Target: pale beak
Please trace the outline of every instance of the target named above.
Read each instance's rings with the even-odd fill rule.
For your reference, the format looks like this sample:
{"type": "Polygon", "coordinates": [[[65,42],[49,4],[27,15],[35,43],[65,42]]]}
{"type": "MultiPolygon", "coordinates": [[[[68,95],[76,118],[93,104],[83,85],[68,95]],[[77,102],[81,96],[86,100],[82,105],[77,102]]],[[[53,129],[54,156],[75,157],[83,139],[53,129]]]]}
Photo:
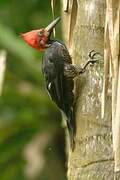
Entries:
{"type": "Polygon", "coordinates": [[[51,32],[53,29],[57,24],[60,20],[60,17],[57,18],[48,25],[45,29],[46,30],[48,31],[46,32],[51,32]]]}

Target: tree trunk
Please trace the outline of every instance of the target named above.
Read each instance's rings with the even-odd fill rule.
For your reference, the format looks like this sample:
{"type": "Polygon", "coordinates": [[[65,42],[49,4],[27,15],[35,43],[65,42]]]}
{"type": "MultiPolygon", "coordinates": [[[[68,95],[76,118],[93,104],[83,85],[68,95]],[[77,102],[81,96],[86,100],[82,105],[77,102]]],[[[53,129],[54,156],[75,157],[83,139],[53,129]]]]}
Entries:
{"type": "MultiPolygon", "coordinates": [[[[101,118],[101,94],[102,90],[103,64],[99,63],[90,68],[82,75],[75,80],[75,105],[76,127],[77,127],[76,134],[75,147],[74,151],[69,154],[68,161],[68,180],[114,180],[114,165],[112,147],[111,119],[111,91],[107,98],[107,105],[104,119],[101,118]]],[[[64,1],[66,0],[61,0],[62,8],[63,31],[63,35],[65,42],[68,46],[73,60],[73,63],[78,64],[83,64],[87,61],[89,52],[92,50],[99,52],[103,55],[104,45],[104,32],[105,10],[105,0],[72,0],[64,1]],[[65,5],[66,1],[70,4],[65,5]]],[[[116,178],[120,180],[120,177],[116,178]]]]}

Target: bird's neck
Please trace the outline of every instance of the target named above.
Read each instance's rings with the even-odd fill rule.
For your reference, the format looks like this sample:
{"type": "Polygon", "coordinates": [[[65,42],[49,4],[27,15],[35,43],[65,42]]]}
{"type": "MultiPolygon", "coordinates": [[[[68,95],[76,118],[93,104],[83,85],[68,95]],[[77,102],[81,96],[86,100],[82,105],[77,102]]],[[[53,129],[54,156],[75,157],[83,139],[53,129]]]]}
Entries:
{"type": "Polygon", "coordinates": [[[50,46],[54,43],[56,42],[65,46],[65,45],[62,41],[58,40],[50,40],[48,41],[48,45],[50,45],[50,46]]]}
{"type": "Polygon", "coordinates": [[[48,45],[50,45],[57,41],[58,40],[51,40],[51,38],[48,42],[48,45]]]}

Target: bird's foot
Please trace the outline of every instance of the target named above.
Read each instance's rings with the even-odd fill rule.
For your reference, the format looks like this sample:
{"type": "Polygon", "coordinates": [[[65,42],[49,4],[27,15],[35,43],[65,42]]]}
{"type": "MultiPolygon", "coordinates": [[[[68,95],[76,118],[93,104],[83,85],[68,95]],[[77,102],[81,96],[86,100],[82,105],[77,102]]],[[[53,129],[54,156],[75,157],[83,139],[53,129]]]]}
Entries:
{"type": "Polygon", "coordinates": [[[98,62],[102,59],[102,55],[98,52],[96,52],[94,50],[90,51],[90,52],[88,56],[89,57],[87,62],[84,64],[83,69],[82,67],[79,73],[80,74],[84,73],[85,72],[87,67],[89,66],[87,65],[93,65],[98,62]]]}
{"type": "Polygon", "coordinates": [[[95,50],[94,50],[90,51],[90,52],[88,56],[89,57],[88,61],[91,65],[92,64],[99,62],[102,58],[102,56],[99,52],[95,52],[95,50]]]}

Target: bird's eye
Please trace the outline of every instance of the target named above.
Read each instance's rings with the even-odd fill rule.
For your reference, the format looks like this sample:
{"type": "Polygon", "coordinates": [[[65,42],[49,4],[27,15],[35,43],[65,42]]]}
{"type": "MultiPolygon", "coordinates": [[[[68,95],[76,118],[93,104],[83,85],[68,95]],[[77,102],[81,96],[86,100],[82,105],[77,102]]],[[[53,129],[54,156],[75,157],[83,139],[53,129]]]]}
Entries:
{"type": "Polygon", "coordinates": [[[42,30],[41,32],[40,30],[38,33],[38,37],[39,35],[41,37],[43,34],[42,30]]]}

